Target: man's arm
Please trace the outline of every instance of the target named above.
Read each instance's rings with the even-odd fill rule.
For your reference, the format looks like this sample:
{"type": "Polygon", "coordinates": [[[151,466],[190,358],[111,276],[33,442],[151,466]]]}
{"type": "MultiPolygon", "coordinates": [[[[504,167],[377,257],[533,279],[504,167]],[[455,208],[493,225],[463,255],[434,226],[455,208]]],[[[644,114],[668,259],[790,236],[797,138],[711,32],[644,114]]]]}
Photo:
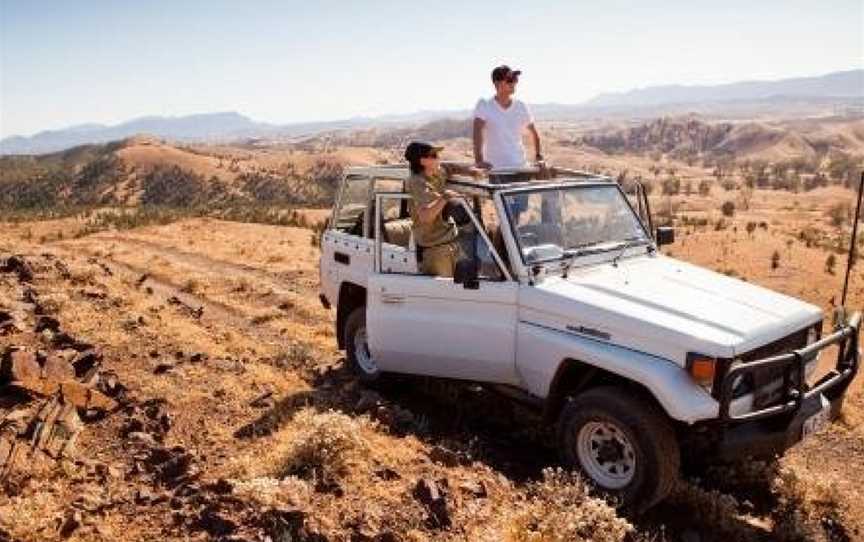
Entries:
{"type": "Polygon", "coordinates": [[[533,122],[528,125],[528,129],[532,136],[533,141],[535,150],[535,161],[542,161],[543,159],[541,148],[541,144],[539,134],[533,122]]]}
{"type": "Polygon", "coordinates": [[[485,125],[485,121],[475,116],[473,123],[473,145],[475,164],[482,169],[492,169],[492,165],[485,161],[482,153],[483,145],[483,129],[485,125]]]}
{"type": "Polygon", "coordinates": [[[470,165],[459,163],[451,163],[442,163],[441,168],[448,177],[454,175],[468,175],[476,178],[478,176],[484,173],[474,165],[470,165]]]}

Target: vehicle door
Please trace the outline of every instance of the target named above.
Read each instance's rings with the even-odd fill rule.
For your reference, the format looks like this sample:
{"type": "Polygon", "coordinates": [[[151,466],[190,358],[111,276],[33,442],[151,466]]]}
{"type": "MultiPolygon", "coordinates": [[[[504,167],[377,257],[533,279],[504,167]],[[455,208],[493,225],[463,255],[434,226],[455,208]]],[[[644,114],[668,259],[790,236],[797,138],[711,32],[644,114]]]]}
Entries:
{"type": "MultiPolygon", "coordinates": [[[[511,277],[476,217],[471,212],[471,218],[478,232],[478,243],[484,243],[482,253],[495,260],[499,276],[479,276],[475,283],[457,284],[453,279],[401,272],[390,265],[387,244],[381,235],[376,234],[375,261],[374,271],[368,282],[367,299],[367,322],[370,350],[379,368],[384,371],[445,377],[484,382],[517,383],[515,364],[516,315],[518,284],[511,277]]],[[[406,194],[379,194],[376,209],[384,209],[388,198],[406,199],[411,197],[406,194]]],[[[376,227],[383,229],[380,215],[376,214],[376,227]]],[[[489,265],[480,265],[481,269],[490,269],[489,265]]]]}

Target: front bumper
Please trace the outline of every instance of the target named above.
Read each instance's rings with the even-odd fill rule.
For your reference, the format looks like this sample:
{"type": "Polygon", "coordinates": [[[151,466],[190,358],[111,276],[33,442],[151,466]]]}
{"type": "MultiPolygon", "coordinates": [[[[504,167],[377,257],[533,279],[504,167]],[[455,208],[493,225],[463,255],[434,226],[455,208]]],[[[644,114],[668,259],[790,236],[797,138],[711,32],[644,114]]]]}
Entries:
{"type": "Polygon", "coordinates": [[[856,375],[860,364],[858,338],[862,314],[855,313],[831,334],[803,348],[781,355],[732,366],[722,380],[720,398],[720,420],[709,427],[701,427],[702,431],[713,435],[711,455],[723,460],[739,459],[743,457],[767,457],[780,454],[803,438],[805,422],[821,413],[833,421],[840,413],[847,388],[856,375]],[[779,367],[783,369],[783,383],[780,402],[739,415],[730,413],[733,393],[733,383],[738,376],[768,367],[779,367]],[[824,350],[835,345],[838,350],[836,366],[811,387],[806,383],[805,363],[824,350]]]}
{"type": "MultiPolygon", "coordinates": [[[[780,455],[803,439],[804,425],[812,417],[820,413],[823,407],[821,396],[812,396],[804,401],[794,415],[779,416],[775,419],[765,419],[726,425],[720,429],[719,438],[710,451],[710,456],[721,461],[734,461],[745,457],[758,458],[768,458],[780,455]]],[[[829,419],[834,420],[842,409],[844,394],[840,393],[833,399],[825,398],[829,405],[829,419]]]]}

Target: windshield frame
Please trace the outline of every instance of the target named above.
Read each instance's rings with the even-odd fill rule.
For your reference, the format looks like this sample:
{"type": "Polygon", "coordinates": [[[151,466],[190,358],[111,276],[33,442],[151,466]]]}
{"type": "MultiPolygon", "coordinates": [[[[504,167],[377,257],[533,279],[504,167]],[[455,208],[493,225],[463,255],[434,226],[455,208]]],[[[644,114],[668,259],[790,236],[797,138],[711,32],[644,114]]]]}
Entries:
{"type": "MultiPolygon", "coordinates": [[[[568,261],[567,251],[560,257],[547,258],[530,262],[526,262],[520,237],[517,231],[510,208],[504,197],[517,194],[534,193],[556,190],[579,189],[598,187],[613,188],[617,190],[635,220],[639,225],[646,237],[646,246],[655,246],[654,238],[641,219],[619,184],[611,181],[600,181],[592,182],[581,181],[577,182],[552,183],[540,186],[532,185],[510,188],[499,192],[501,206],[505,214],[507,223],[522,265],[526,268],[536,265],[568,261]]],[[[591,253],[587,253],[579,257],[591,255],[591,253]]]]}

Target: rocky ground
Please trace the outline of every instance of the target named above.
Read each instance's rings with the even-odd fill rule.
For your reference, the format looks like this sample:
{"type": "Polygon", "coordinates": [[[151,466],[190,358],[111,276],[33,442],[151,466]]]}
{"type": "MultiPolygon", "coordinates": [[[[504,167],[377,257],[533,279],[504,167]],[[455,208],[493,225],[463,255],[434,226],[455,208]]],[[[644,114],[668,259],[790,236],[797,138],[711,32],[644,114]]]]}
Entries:
{"type": "Polygon", "coordinates": [[[394,541],[425,540],[859,540],[863,538],[861,484],[864,480],[864,400],[858,385],[839,424],[793,451],[778,464],[712,470],[685,481],[668,501],[639,518],[623,518],[604,502],[590,496],[581,481],[556,469],[556,453],[532,414],[480,389],[403,378],[375,391],[361,386],[345,372],[333,335],[333,315],[317,303],[316,251],[306,229],[197,220],[39,245],[0,233],[0,530],[0,540],[153,540],[394,541]]]}

